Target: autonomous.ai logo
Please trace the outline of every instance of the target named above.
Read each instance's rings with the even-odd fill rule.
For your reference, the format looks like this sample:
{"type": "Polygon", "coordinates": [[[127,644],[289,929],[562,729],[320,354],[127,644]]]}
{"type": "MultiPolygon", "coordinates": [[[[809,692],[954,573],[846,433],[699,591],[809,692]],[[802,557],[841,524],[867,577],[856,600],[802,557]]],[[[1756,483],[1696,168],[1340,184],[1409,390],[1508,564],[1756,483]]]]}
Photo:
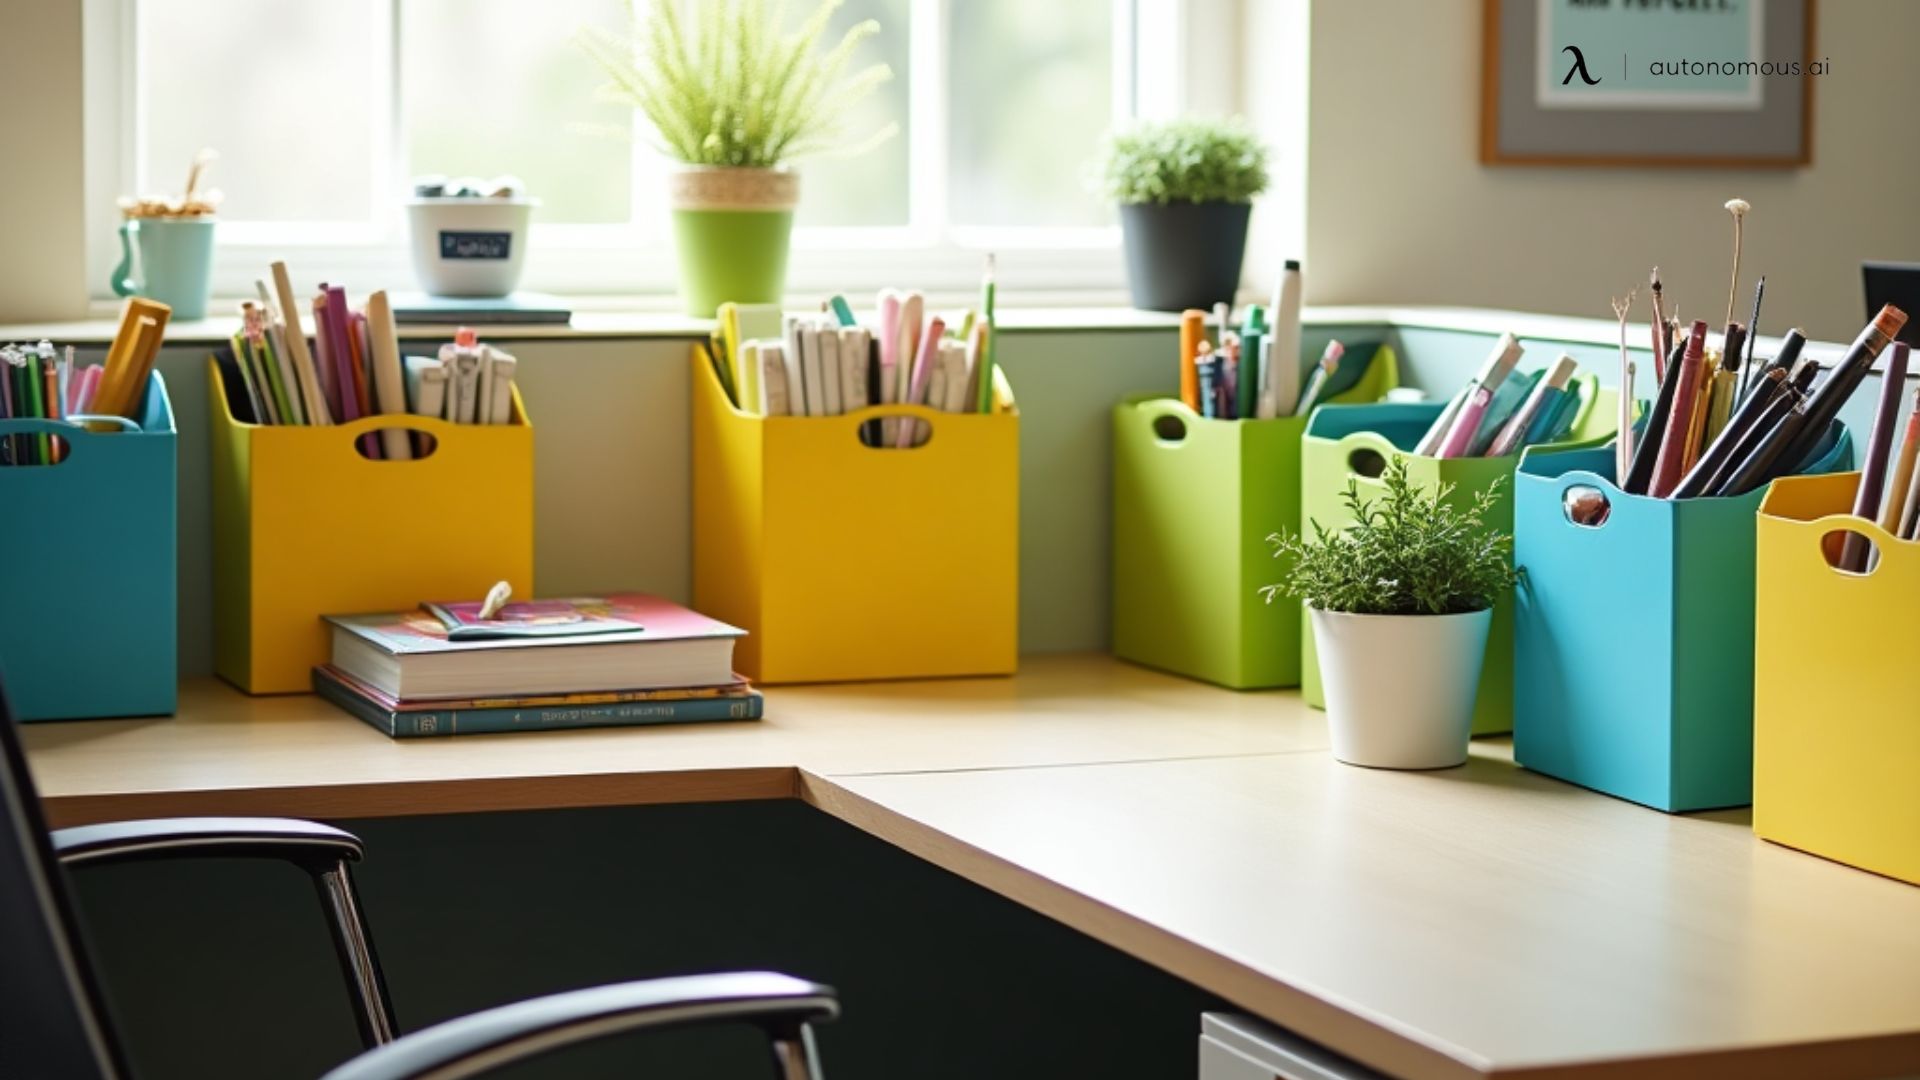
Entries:
{"type": "Polygon", "coordinates": [[[1572,44],[1562,47],[1562,53],[1572,53],[1573,61],[1560,85],[1569,85],[1576,73],[1587,86],[1597,85],[1601,80],[1590,75],[1587,69],[1585,59],[1580,49],[1572,44]]]}

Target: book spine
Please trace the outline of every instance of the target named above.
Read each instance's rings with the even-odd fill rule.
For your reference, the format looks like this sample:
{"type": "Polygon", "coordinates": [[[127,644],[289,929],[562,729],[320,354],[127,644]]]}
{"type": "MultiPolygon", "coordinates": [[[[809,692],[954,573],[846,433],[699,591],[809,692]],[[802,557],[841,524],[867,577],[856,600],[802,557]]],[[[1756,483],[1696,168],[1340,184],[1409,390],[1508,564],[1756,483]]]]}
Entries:
{"type": "Polygon", "coordinates": [[[335,680],[316,671],[311,681],[313,688],[318,696],[391,737],[397,737],[395,719],[398,714],[383,709],[361,697],[335,680]]]}
{"type": "Polygon", "coordinates": [[[318,695],[393,738],[410,738],[536,730],[761,719],[764,699],[757,693],[728,697],[659,702],[642,702],[587,706],[561,705],[527,709],[471,709],[400,712],[384,709],[328,678],[315,678],[314,685],[318,695]]]}
{"type": "Polygon", "coordinates": [[[761,719],[764,700],[758,693],[740,697],[623,703],[585,706],[563,705],[532,708],[466,709],[392,714],[395,738],[495,733],[526,730],[539,730],[761,719]]]}

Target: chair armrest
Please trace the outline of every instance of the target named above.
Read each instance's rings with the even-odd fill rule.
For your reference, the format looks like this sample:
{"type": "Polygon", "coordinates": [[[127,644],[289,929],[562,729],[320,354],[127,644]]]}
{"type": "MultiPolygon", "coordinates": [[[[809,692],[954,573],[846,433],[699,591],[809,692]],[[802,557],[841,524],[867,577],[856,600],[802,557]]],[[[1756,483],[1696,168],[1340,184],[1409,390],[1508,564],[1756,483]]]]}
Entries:
{"type": "Polygon", "coordinates": [[[786,1041],[811,1022],[837,1018],[838,1000],[832,988],[775,973],[753,972],[641,980],[555,994],[483,1011],[436,1025],[362,1054],[326,1074],[324,1080],[459,1080],[570,1045],[637,1030],[699,1026],[735,1022],[759,1025],[776,1041],[786,1041]]]}
{"type": "Polygon", "coordinates": [[[53,847],[63,865],[150,860],[179,857],[227,857],[270,858],[295,863],[316,874],[349,860],[360,860],[364,847],[356,836],[331,826],[296,819],[232,817],[192,817],[115,822],[56,830],[51,834],[53,847]]]}

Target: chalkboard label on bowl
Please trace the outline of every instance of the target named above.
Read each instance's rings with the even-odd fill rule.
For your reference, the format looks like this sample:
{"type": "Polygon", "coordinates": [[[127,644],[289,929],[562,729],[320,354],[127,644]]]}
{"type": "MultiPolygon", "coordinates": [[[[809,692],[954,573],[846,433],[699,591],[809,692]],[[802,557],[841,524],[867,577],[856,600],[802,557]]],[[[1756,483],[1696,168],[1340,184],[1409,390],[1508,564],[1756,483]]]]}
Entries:
{"type": "Polygon", "coordinates": [[[510,257],[512,233],[507,231],[458,231],[442,230],[439,234],[440,256],[444,259],[475,260],[504,260],[510,257]]]}

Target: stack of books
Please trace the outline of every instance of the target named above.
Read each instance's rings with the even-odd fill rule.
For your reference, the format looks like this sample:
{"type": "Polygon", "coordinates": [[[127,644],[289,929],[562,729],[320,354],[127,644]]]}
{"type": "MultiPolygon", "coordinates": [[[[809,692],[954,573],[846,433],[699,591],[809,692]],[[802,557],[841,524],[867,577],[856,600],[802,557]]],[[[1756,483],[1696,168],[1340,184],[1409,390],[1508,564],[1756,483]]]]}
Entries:
{"type": "Polygon", "coordinates": [[[515,603],[488,610],[480,603],[431,603],[410,612],[332,617],[332,662],[313,669],[313,688],[322,697],[394,738],[722,720],[759,720],[764,700],[732,668],[734,644],[744,631],[649,595],[629,595],[515,603]]]}

